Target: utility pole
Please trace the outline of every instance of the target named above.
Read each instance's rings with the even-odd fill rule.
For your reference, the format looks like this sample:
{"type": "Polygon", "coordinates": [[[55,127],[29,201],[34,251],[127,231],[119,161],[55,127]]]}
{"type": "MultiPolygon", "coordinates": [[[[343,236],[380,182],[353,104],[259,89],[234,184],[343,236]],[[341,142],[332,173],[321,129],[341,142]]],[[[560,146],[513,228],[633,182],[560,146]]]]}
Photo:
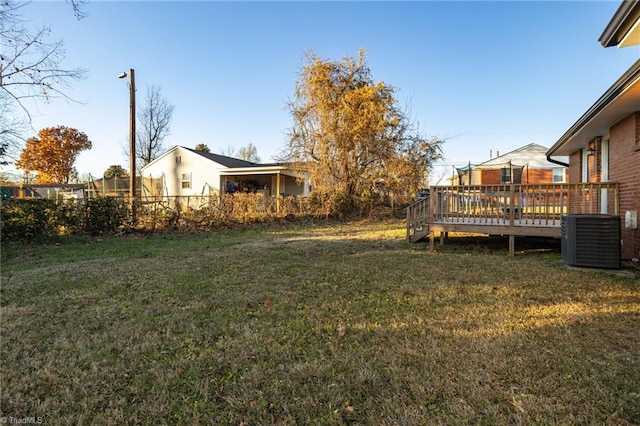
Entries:
{"type": "MultiPolygon", "coordinates": [[[[129,143],[130,159],[130,177],[129,194],[131,206],[133,223],[135,223],[136,217],[135,205],[136,193],[136,152],[135,148],[136,132],[135,98],[135,74],[134,69],[130,69],[128,76],[129,76],[130,102],[130,133],[129,137],[130,139],[129,143]]],[[[126,78],[128,73],[124,72],[119,75],[119,78],[126,78]]]]}

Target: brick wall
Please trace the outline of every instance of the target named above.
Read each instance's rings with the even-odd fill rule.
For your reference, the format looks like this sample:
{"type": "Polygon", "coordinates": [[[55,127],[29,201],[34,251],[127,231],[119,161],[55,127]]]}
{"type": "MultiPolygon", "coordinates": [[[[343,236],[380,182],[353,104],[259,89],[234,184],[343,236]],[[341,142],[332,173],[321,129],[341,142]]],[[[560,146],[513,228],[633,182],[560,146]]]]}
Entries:
{"type": "MultiPolygon", "coordinates": [[[[532,184],[553,183],[553,169],[528,169],[528,171],[526,166],[522,171],[521,184],[532,184]]],[[[482,184],[488,185],[491,184],[501,184],[502,173],[500,169],[482,169],[482,184]]],[[[513,173],[514,179],[518,176],[518,172],[514,169],[513,173]]]]}
{"type": "Polygon", "coordinates": [[[569,160],[568,181],[570,183],[580,183],[582,178],[582,151],[576,151],[570,156],[569,160]]]}
{"type": "MultiPolygon", "coordinates": [[[[636,210],[640,216],[640,110],[624,118],[610,128],[609,137],[609,181],[619,183],[619,210],[622,221],[622,238],[623,242],[622,253],[623,259],[640,258],[640,230],[632,231],[624,228],[625,211],[636,210]]],[[[601,182],[601,169],[602,161],[600,144],[591,141],[592,146],[596,147],[596,155],[588,156],[586,165],[588,182],[601,182]]],[[[569,163],[568,179],[569,183],[582,183],[582,151],[576,151],[570,156],[569,163]]],[[[571,204],[577,200],[569,200],[571,204]]]]}
{"type": "Polygon", "coordinates": [[[524,184],[530,183],[531,184],[553,183],[553,169],[526,169],[526,167],[523,171],[522,182],[524,184]]]}
{"type": "Polygon", "coordinates": [[[481,174],[482,184],[501,184],[501,169],[482,169],[481,174]]]}
{"type": "Polygon", "coordinates": [[[610,181],[619,183],[620,200],[619,205],[623,223],[622,229],[623,249],[623,259],[640,258],[640,230],[632,231],[624,228],[624,216],[626,211],[635,210],[640,214],[640,110],[626,117],[610,128],[609,154],[609,175],[610,181]]]}
{"type": "Polygon", "coordinates": [[[589,144],[591,148],[595,149],[595,153],[587,156],[587,182],[601,182],[602,170],[601,168],[602,164],[602,145],[601,141],[592,140],[589,144]]]}

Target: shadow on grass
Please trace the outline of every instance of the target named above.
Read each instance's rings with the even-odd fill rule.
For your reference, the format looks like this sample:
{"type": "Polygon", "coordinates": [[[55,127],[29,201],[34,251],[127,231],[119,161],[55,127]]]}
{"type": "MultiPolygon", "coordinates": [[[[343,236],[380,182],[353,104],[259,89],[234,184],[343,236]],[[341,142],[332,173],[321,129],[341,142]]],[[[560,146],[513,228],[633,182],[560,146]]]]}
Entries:
{"type": "MultiPolygon", "coordinates": [[[[454,253],[471,253],[494,254],[508,254],[508,236],[486,235],[451,234],[444,239],[444,244],[440,246],[440,240],[437,236],[435,249],[439,252],[454,253]]],[[[561,254],[561,239],[542,237],[515,237],[515,254],[542,253],[561,254]]],[[[415,245],[421,248],[428,250],[429,244],[428,239],[423,239],[415,245]]]]}

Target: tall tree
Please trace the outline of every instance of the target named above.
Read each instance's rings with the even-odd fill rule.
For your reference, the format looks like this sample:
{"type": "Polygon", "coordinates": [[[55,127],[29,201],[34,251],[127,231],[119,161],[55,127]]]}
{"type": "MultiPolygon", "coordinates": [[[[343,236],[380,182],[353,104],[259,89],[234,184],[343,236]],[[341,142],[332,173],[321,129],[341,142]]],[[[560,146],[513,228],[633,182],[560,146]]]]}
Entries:
{"type": "Polygon", "coordinates": [[[210,149],[207,144],[201,143],[200,143],[195,146],[195,150],[198,151],[210,153],[210,149]]]}
{"type": "Polygon", "coordinates": [[[293,120],[289,135],[289,142],[279,158],[297,165],[308,172],[315,190],[321,193],[339,193],[352,200],[369,201],[380,193],[414,192],[423,183],[424,177],[433,161],[441,157],[441,141],[437,139],[430,140],[418,134],[416,127],[399,108],[395,95],[395,88],[382,82],[374,82],[367,64],[365,51],[361,49],[357,59],[346,57],[340,61],[324,60],[309,52],[296,84],[295,96],[287,105],[293,120]]]}
{"type": "Polygon", "coordinates": [[[251,162],[258,163],[260,162],[260,158],[257,153],[257,148],[250,142],[247,146],[241,147],[238,151],[238,155],[240,159],[251,162]]]}
{"type": "Polygon", "coordinates": [[[155,159],[160,154],[164,151],[163,143],[165,139],[170,133],[170,125],[174,109],[174,105],[170,104],[163,96],[161,90],[158,86],[149,86],[147,90],[143,108],[138,117],[138,125],[136,139],[136,157],[137,161],[136,165],[138,170],[155,159]]]}
{"type": "Polygon", "coordinates": [[[27,172],[37,172],[36,181],[40,183],[68,183],[77,172],[74,167],[75,160],[81,151],[91,149],[92,145],[86,134],[76,129],[63,126],[41,129],[37,136],[28,139],[19,159],[15,166],[27,172]]]}

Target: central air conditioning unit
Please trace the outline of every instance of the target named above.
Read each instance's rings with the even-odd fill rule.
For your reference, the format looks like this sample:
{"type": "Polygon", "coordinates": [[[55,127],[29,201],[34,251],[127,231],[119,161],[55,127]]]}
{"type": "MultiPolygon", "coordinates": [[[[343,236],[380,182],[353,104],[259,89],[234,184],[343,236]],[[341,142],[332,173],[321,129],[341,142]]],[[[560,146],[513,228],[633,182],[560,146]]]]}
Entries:
{"type": "Polygon", "coordinates": [[[562,216],[561,225],[561,247],[562,259],[567,265],[577,266],[620,269],[621,265],[621,220],[619,216],[611,215],[583,214],[571,214],[562,216]]]}

